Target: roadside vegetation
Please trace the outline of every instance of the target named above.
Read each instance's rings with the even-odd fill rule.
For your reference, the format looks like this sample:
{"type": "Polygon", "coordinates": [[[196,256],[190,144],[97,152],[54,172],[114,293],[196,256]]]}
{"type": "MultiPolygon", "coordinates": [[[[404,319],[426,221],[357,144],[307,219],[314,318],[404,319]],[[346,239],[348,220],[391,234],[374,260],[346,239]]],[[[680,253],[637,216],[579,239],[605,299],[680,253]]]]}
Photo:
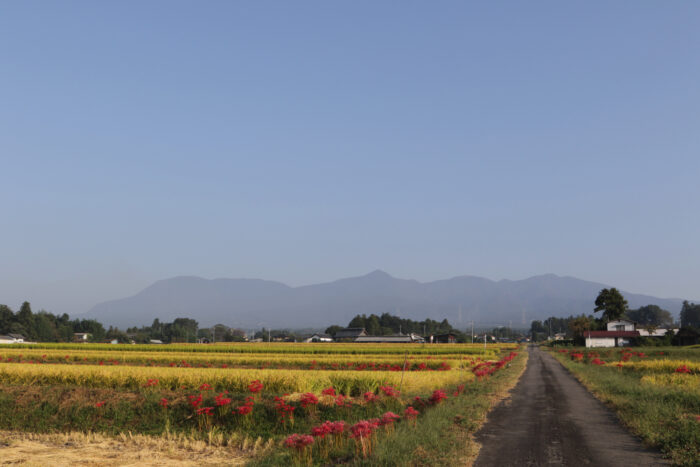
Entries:
{"type": "Polygon", "coordinates": [[[676,465],[697,466],[700,459],[700,347],[691,348],[665,347],[597,349],[573,348],[546,348],[567,368],[598,398],[616,411],[621,421],[634,433],[642,438],[646,444],[657,448],[676,465]]]}

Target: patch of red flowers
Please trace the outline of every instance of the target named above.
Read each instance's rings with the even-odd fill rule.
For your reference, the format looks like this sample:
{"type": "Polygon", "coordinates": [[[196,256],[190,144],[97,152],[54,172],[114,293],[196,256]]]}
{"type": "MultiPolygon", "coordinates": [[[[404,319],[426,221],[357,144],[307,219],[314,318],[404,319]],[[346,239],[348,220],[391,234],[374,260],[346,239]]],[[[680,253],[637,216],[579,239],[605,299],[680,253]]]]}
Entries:
{"type": "Polygon", "coordinates": [[[303,408],[307,408],[309,406],[315,406],[319,401],[317,397],[312,393],[306,393],[301,396],[300,401],[301,405],[303,408]]]}
{"type": "Polygon", "coordinates": [[[690,374],[692,371],[686,366],[688,365],[683,365],[675,369],[675,372],[677,373],[681,373],[690,374]]]}
{"type": "Polygon", "coordinates": [[[260,392],[263,388],[263,384],[258,380],[254,380],[249,384],[248,389],[251,393],[256,393],[260,392]]]}
{"type": "Polygon", "coordinates": [[[444,391],[440,390],[435,390],[429,399],[429,401],[433,404],[438,404],[443,400],[447,399],[447,395],[444,391]]]}

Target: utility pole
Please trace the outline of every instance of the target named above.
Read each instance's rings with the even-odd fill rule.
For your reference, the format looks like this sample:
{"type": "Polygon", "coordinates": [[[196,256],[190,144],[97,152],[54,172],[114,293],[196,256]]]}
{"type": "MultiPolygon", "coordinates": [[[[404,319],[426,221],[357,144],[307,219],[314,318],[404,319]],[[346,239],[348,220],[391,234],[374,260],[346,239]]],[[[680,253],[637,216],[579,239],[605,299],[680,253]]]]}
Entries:
{"type": "Polygon", "coordinates": [[[474,322],[472,319],[471,324],[471,337],[472,345],[474,342],[474,322]]]}

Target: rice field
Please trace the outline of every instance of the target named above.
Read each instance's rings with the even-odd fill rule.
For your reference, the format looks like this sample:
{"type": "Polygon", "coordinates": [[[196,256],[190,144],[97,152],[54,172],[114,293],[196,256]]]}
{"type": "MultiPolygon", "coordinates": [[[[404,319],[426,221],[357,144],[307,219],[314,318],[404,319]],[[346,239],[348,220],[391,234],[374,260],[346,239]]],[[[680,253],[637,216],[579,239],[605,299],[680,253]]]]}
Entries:
{"type": "Polygon", "coordinates": [[[516,345],[491,345],[445,344],[414,345],[392,344],[272,344],[158,345],[44,344],[0,346],[0,429],[41,432],[94,431],[116,434],[128,431],[141,434],[184,433],[195,438],[206,439],[220,435],[227,439],[257,439],[274,448],[276,458],[298,464],[325,463],[352,453],[362,458],[372,456],[372,449],[399,424],[419,429],[421,417],[446,401],[461,397],[474,385],[485,385],[494,374],[507,369],[518,354],[516,345]]]}

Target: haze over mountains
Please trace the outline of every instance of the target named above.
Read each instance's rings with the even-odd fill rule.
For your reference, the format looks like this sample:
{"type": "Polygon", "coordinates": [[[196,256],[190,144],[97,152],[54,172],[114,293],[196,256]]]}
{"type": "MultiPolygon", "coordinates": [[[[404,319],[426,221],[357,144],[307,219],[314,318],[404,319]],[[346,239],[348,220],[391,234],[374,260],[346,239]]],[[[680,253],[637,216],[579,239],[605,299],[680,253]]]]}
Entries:
{"type": "MultiPolygon", "coordinates": [[[[457,328],[466,328],[473,319],[477,326],[511,325],[515,327],[526,327],[534,319],[592,313],[595,298],[600,290],[609,285],[549,274],[537,276],[522,280],[504,280],[496,281],[474,276],[464,276],[424,283],[392,277],[383,271],[377,270],[366,275],[300,287],[291,287],[279,282],[251,279],[206,279],[190,276],[176,277],[159,281],[131,297],[100,303],[80,317],[97,319],[104,323],[122,328],[151,324],[156,317],[165,322],[180,317],[195,318],[203,327],[219,323],[234,327],[249,328],[269,327],[274,329],[312,327],[322,328],[332,324],[344,325],[357,314],[380,314],[386,312],[413,319],[447,319],[457,328]]],[[[668,310],[677,318],[682,303],[682,299],[665,299],[622,291],[632,309],[652,303],[668,310]]]]}

